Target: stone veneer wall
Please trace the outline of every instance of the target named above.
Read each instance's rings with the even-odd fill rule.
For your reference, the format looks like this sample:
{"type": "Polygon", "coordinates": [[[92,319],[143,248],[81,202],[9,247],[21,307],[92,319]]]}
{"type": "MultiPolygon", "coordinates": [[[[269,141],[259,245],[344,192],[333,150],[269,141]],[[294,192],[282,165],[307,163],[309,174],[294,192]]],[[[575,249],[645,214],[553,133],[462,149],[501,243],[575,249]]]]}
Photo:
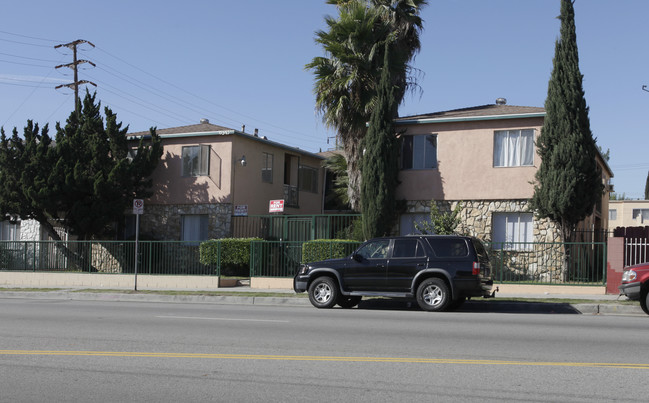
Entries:
{"type": "MultiPolygon", "coordinates": [[[[457,232],[477,237],[487,242],[492,242],[492,219],[494,213],[529,213],[529,200],[477,200],[461,201],[463,207],[461,212],[462,220],[457,232]]],[[[561,242],[561,236],[560,232],[554,223],[547,219],[535,219],[533,221],[533,242],[561,242]]],[[[406,213],[430,213],[430,201],[425,201],[407,201],[406,213]]],[[[436,201],[438,209],[442,212],[449,212],[453,210],[459,201],[436,201]]]]}
{"type": "Polygon", "coordinates": [[[230,236],[232,205],[228,203],[213,203],[211,204],[171,205],[146,205],[145,212],[140,219],[140,236],[146,235],[157,240],[180,240],[181,234],[181,215],[208,215],[208,238],[211,239],[221,238],[230,236]]]}
{"type": "Polygon", "coordinates": [[[20,241],[39,241],[41,233],[40,232],[40,223],[35,220],[31,219],[29,220],[25,220],[20,222],[20,241]]]}
{"type": "MultiPolygon", "coordinates": [[[[569,279],[568,274],[563,270],[564,260],[563,248],[556,243],[561,242],[561,234],[556,225],[547,219],[534,219],[533,220],[533,244],[527,250],[504,250],[491,252],[491,259],[498,276],[504,281],[539,281],[557,283],[563,282],[569,279]]],[[[492,242],[493,213],[529,213],[529,200],[471,200],[461,202],[463,206],[461,213],[462,221],[458,229],[458,233],[474,236],[486,242],[492,242]]],[[[407,201],[406,213],[430,213],[430,201],[407,201]]],[[[451,212],[456,206],[459,201],[436,201],[438,209],[442,212],[451,212]]],[[[599,270],[594,265],[593,270],[599,270]]]]}

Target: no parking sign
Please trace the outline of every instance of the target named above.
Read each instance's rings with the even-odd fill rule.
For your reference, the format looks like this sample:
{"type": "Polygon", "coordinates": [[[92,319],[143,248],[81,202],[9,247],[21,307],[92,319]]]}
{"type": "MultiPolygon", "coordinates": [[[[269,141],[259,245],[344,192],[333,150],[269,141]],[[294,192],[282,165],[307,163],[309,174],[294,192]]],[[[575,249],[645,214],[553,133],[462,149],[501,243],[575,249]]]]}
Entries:
{"type": "Polygon", "coordinates": [[[138,215],[144,214],[143,213],[143,208],[144,206],[143,199],[134,199],[133,202],[133,214],[138,215]]]}

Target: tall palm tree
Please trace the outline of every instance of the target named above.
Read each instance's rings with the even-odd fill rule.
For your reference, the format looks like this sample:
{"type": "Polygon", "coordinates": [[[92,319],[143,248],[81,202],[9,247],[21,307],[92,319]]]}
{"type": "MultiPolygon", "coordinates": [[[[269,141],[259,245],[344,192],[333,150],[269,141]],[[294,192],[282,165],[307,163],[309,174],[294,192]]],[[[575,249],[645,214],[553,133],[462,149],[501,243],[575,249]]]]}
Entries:
{"type": "Polygon", "coordinates": [[[337,6],[339,14],[337,18],[325,17],[328,30],[316,31],[316,42],[322,46],[326,56],[314,58],[305,68],[314,71],[315,79],[316,108],[322,115],[325,125],[336,130],[341,139],[348,166],[349,189],[348,194],[352,209],[360,210],[360,160],[362,153],[360,144],[367,130],[366,126],[376,102],[378,84],[381,73],[385,43],[389,44],[396,104],[400,104],[407,90],[417,83],[412,74],[410,62],[420,48],[419,36],[423,22],[419,16],[420,8],[426,4],[427,0],[326,0],[337,6]]]}

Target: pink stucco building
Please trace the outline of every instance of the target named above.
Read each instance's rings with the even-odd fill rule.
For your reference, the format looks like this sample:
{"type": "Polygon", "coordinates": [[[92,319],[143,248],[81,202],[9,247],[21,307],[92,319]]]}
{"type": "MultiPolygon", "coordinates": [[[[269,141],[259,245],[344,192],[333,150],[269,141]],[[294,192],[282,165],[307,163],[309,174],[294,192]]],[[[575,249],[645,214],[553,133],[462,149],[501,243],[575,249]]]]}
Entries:
{"type": "MultiPolygon", "coordinates": [[[[271,200],[284,200],[284,214],[318,214],[322,212],[323,188],[323,178],[322,157],[305,151],[269,140],[265,137],[259,136],[256,130],[254,134],[210,124],[207,120],[202,120],[200,124],[157,130],[164,147],[162,158],[152,177],[154,194],[145,201],[144,213],[141,219],[141,234],[155,239],[196,241],[230,236],[232,216],[269,214],[269,204],[271,200]]],[[[130,216],[127,220],[127,237],[134,217],[130,216]]],[[[148,135],[148,132],[128,134],[133,138],[148,135]]]]}
{"type": "MultiPolygon", "coordinates": [[[[559,234],[550,221],[538,219],[529,208],[529,201],[533,194],[534,176],[541,162],[535,144],[543,125],[545,109],[537,107],[526,107],[507,105],[505,100],[500,99],[494,104],[399,118],[395,124],[403,139],[400,181],[397,198],[407,200],[407,212],[400,217],[400,234],[413,232],[413,222],[425,219],[428,215],[430,200],[435,199],[441,208],[450,208],[462,201],[463,231],[493,242],[559,242],[559,234]]],[[[598,162],[602,170],[602,180],[605,185],[605,191],[593,214],[583,222],[580,228],[589,232],[607,228],[610,181],[613,175],[605,160],[599,154],[598,162]]]]}

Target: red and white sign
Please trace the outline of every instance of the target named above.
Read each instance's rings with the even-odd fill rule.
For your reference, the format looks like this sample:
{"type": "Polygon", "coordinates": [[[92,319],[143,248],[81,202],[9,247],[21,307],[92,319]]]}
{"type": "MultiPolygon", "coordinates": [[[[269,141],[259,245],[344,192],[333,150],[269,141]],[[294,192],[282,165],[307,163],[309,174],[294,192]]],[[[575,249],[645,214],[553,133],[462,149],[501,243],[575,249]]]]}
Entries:
{"type": "Polygon", "coordinates": [[[135,215],[139,215],[143,214],[143,212],[144,204],[143,199],[134,199],[133,202],[133,214],[135,215]]]}
{"type": "Polygon", "coordinates": [[[269,204],[269,213],[278,212],[284,212],[284,201],[283,199],[281,200],[271,200],[269,204]]]}

